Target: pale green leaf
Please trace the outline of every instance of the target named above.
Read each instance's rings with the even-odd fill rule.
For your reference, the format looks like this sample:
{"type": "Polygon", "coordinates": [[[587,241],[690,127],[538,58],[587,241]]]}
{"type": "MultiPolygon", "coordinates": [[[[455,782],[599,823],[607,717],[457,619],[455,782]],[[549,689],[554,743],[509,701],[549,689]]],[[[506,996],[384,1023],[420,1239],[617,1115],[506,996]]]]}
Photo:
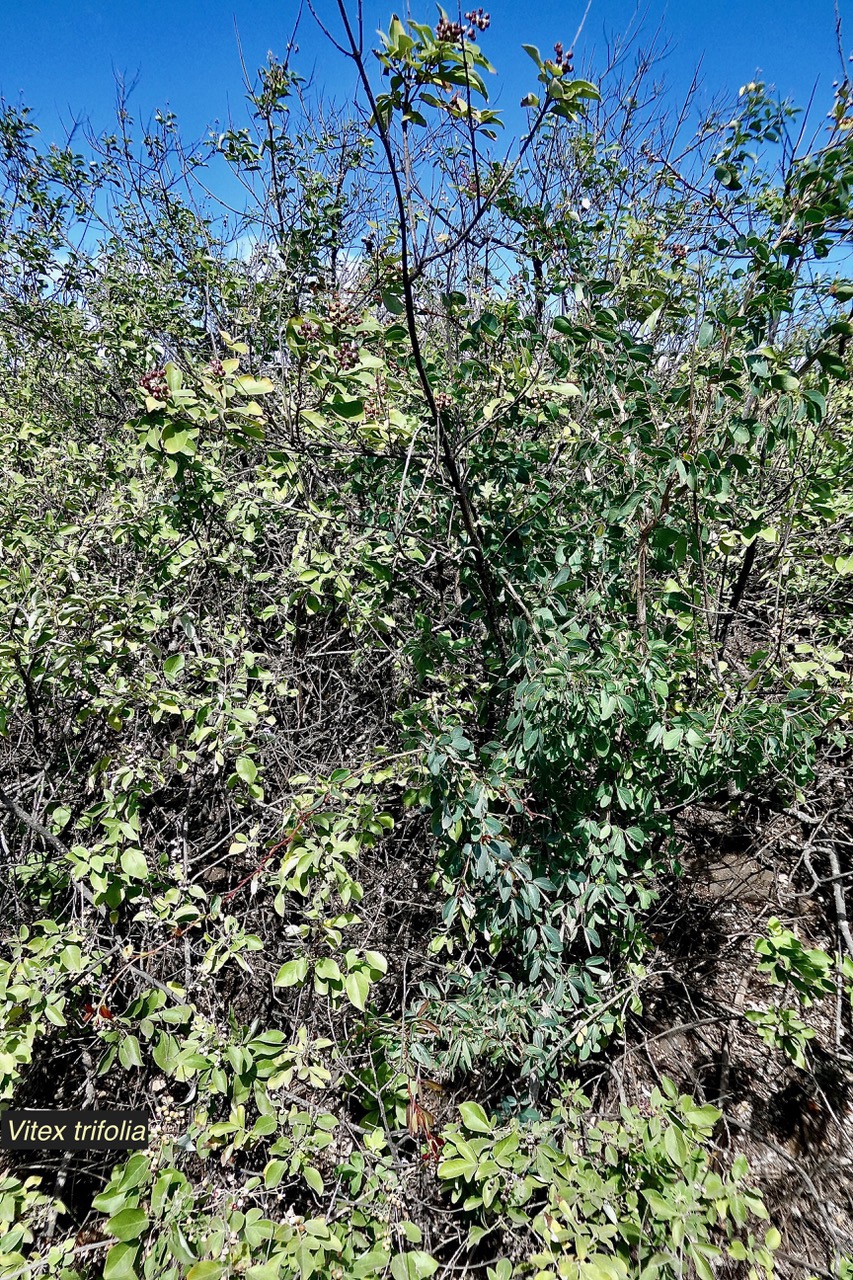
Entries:
{"type": "Polygon", "coordinates": [[[484,1133],[490,1133],[493,1127],[482,1107],[477,1102],[467,1101],[458,1105],[464,1126],[473,1132],[484,1133]]]}

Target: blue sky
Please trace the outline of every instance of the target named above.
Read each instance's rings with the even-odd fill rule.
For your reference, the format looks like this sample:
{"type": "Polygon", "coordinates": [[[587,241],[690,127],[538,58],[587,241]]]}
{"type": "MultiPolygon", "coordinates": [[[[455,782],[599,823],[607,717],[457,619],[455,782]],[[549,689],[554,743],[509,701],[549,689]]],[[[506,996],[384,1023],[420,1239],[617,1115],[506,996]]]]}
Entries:
{"type": "MultiPolygon", "coordinates": [[[[132,101],[137,117],[147,118],[153,109],[168,105],[179,115],[188,136],[201,136],[214,121],[241,111],[242,91],[235,21],[249,69],[264,61],[268,48],[282,56],[298,9],[298,0],[259,0],[236,5],[233,0],[147,0],[31,0],[26,5],[2,0],[3,36],[0,45],[0,94],[32,105],[46,138],[59,140],[62,125],[83,114],[98,128],[108,127],[115,98],[114,72],[139,80],[132,101]]],[[[650,35],[659,25],[672,46],[664,68],[675,95],[686,86],[701,57],[707,98],[760,76],[802,103],[818,80],[815,125],[829,106],[833,79],[839,75],[833,0],[646,0],[644,30],[650,35]]],[[[533,66],[518,49],[523,41],[549,51],[557,38],[569,44],[586,4],[554,0],[492,0],[492,28],[480,42],[500,72],[492,91],[516,128],[519,95],[534,87],[533,66]]],[[[340,100],[351,95],[354,77],[329,48],[306,8],[297,38],[300,49],[294,64],[340,100]]],[[[592,49],[602,50],[606,33],[623,32],[636,17],[634,0],[593,0],[575,62],[592,49]]],[[[394,4],[377,8],[366,0],[367,31],[386,25],[394,4]]],[[[853,0],[839,0],[849,25],[848,48],[853,44],[853,0]]],[[[318,11],[336,27],[334,0],[318,0],[318,11]]],[[[435,5],[426,4],[411,11],[418,20],[434,21],[435,5]]]]}

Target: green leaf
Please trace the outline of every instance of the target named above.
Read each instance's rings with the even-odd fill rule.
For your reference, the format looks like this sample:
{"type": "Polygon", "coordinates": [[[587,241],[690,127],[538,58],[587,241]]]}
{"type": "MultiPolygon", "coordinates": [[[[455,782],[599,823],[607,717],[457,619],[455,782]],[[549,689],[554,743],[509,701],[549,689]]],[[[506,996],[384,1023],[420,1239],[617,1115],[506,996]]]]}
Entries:
{"type": "Polygon", "coordinates": [[[715,176],[722,186],[729,190],[735,191],[741,189],[741,182],[735,170],[731,165],[725,164],[720,164],[715,169],[715,176]]]}
{"type": "Polygon", "coordinates": [[[368,976],[363,969],[353,971],[347,975],[344,984],[345,991],[351,1003],[362,1012],[365,1010],[370,984],[368,976]]]}
{"type": "Polygon", "coordinates": [[[447,1180],[459,1177],[469,1179],[473,1177],[477,1169],[477,1161],[464,1157],[444,1159],[439,1165],[438,1174],[439,1178],[447,1180]]]}
{"type": "Polygon", "coordinates": [[[258,774],[257,768],[253,760],[247,756],[240,756],[235,763],[235,770],[239,777],[246,783],[251,784],[256,781],[258,774]]]}
{"type": "Polygon", "coordinates": [[[264,1168],[264,1184],[267,1189],[273,1189],[277,1187],[287,1172],[288,1168],[288,1162],[280,1159],[271,1159],[264,1168]]]}
{"type": "Polygon", "coordinates": [[[179,674],[183,671],[185,664],[185,658],[183,654],[179,653],[172,656],[165,661],[163,665],[163,669],[165,674],[170,677],[179,674]]]}
{"type": "Polygon", "coordinates": [[[168,424],[161,433],[161,444],[166,453],[170,455],[185,454],[193,454],[195,450],[195,445],[188,431],[174,424],[168,424]]]}
{"type": "Polygon", "coordinates": [[[406,39],[405,29],[395,13],[392,18],[389,28],[389,34],[388,38],[390,49],[396,53],[399,49],[401,39],[406,39]]]}
{"type": "Polygon", "coordinates": [[[122,1042],[119,1048],[119,1059],[122,1065],[128,1068],[142,1066],[142,1060],[140,1046],[137,1037],[133,1035],[129,1035],[122,1042]]]}
{"type": "Polygon", "coordinates": [[[385,1248],[373,1248],[350,1265],[350,1271],[355,1280],[372,1280],[383,1273],[388,1264],[390,1255],[385,1248]]]}
{"type": "Polygon", "coordinates": [[[149,1219],[143,1210],[136,1208],[127,1208],[108,1219],[105,1228],[106,1232],[121,1241],[127,1241],[137,1239],[149,1227],[149,1219]]]}
{"type": "Polygon", "coordinates": [[[663,309],[663,303],[650,312],[644,320],[641,332],[646,333],[653,333],[660,319],[663,309]]]}
{"type": "Polygon", "coordinates": [[[838,301],[845,302],[853,300],[853,281],[847,280],[835,280],[830,288],[830,292],[838,301]]]}
{"type": "Polygon", "coordinates": [[[391,1261],[391,1273],[395,1280],[424,1280],[433,1275],[438,1268],[438,1263],[428,1254],[419,1250],[414,1250],[409,1252],[395,1255],[391,1261]]]}
{"type": "Polygon", "coordinates": [[[766,1247],[772,1251],[778,1250],[782,1242],[782,1237],[779,1231],[775,1226],[770,1226],[765,1234],[764,1243],[766,1247]]]}
{"type": "Polygon", "coordinates": [[[79,947],[75,944],[69,944],[65,946],[60,954],[60,962],[63,968],[71,972],[80,972],[83,967],[82,955],[79,947]]]}
{"type": "Polygon", "coordinates": [[[698,1245],[694,1242],[688,1242],[686,1247],[688,1253],[691,1257],[697,1274],[698,1280],[716,1280],[714,1271],[707,1258],[703,1256],[698,1250],[698,1245]]]}
{"type": "Polygon", "coordinates": [[[235,378],[235,384],[244,395],[251,396],[265,395],[269,394],[275,390],[274,383],[268,378],[257,379],[247,375],[243,375],[235,378]]]}
{"type": "Polygon", "coordinates": [[[652,1189],[642,1190],[643,1196],[646,1200],[655,1218],[664,1221],[672,1220],[680,1215],[680,1208],[657,1191],[652,1189]]]}
{"type": "Polygon", "coordinates": [[[598,90],[591,82],[579,79],[569,82],[566,86],[567,95],[573,98],[597,101],[601,100],[600,94],[598,90]]]}
{"type": "Polygon", "coordinates": [[[67,1025],[66,1020],[60,1008],[49,1002],[44,1009],[44,1016],[53,1024],[57,1026],[63,1027],[67,1025]]]}
{"type": "Polygon", "coordinates": [[[324,1185],[322,1177],[317,1169],[307,1164],[302,1170],[302,1175],[305,1181],[312,1190],[318,1195],[324,1194],[324,1185]]]}
{"type": "Polygon", "coordinates": [[[388,963],[386,957],[381,953],[369,950],[364,952],[364,958],[371,969],[383,976],[387,973],[388,967],[388,963]]]}
{"type": "Polygon", "coordinates": [[[679,1169],[683,1168],[687,1158],[687,1147],[683,1136],[676,1126],[671,1125],[665,1130],[663,1139],[666,1152],[673,1164],[679,1169]]]}
{"type": "Polygon", "coordinates": [[[330,407],[336,415],[347,420],[353,420],[359,418],[363,415],[364,405],[364,401],[360,399],[346,399],[337,397],[331,402],[330,407]]]}
{"type": "Polygon", "coordinates": [[[329,957],[324,957],[317,961],[315,969],[315,973],[317,977],[324,981],[331,981],[340,982],[342,979],[341,971],[336,961],[329,957]]]}
{"type": "Polygon", "coordinates": [[[125,874],[136,880],[144,881],[148,875],[148,866],[144,854],[137,848],[128,848],[122,854],[120,860],[121,867],[125,874]]]}
{"type": "Polygon", "coordinates": [[[123,1244],[118,1244],[111,1247],[104,1261],[103,1274],[103,1280],[138,1280],[134,1265],[139,1248],[135,1245],[123,1244]]]}
{"type": "Polygon", "coordinates": [[[472,1101],[460,1103],[459,1110],[465,1127],[473,1132],[488,1133],[492,1131],[493,1126],[480,1104],[472,1101]]]}
{"type": "Polygon", "coordinates": [[[827,407],[826,398],[821,392],[813,389],[803,390],[803,398],[812,408],[811,417],[820,420],[825,416],[827,407]]]}
{"type": "Polygon", "coordinates": [[[405,308],[401,299],[396,295],[384,289],[381,294],[382,303],[386,310],[391,314],[397,316],[404,314],[405,308]]]}
{"type": "Polygon", "coordinates": [[[186,1274],[186,1280],[218,1280],[226,1270],[225,1264],[212,1260],[204,1260],[194,1264],[186,1274]]]}
{"type": "Polygon", "coordinates": [[[722,1112],[711,1104],[697,1105],[689,1099],[682,1101],[681,1111],[688,1123],[692,1126],[705,1129],[711,1129],[721,1118],[722,1112]]]}
{"type": "Polygon", "coordinates": [[[274,985],[288,987],[303,983],[307,977],[309,965],[308,958],[303,956],[287,962],[281,966],[274,980],[274,985]]]}

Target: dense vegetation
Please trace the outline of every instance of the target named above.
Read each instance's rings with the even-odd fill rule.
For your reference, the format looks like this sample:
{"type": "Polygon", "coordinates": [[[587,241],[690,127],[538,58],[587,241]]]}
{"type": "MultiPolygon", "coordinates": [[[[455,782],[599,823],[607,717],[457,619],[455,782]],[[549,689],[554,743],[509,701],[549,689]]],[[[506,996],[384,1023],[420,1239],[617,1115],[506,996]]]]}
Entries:
{"type": "Polygon", "coordinates": [[[341,113],[272,56],[249,89],[247,123],[188,150],[170,114],[138,131],[124,100],[115,132],[63,147],[43,145],[27,108],[5,103],[0,118],[0,543],[0,788],[5,936],[0,964],[0,1087],[5,1106],[149,1107],[151,1148],[129,1156],[8,1154],[0,1180],[0,1276],[169,1280],[482,1276],[483,1280],[849,1273],[853,1243],[843,1168],[853,946],[845,909],[849,854],[853,456],[848,360],[853,139],[846,78],[817,129],[758,82],[691,132],[694,102],[663,118],[650,56],[623,50],[587,81],[560,44],[548,60],[532,47],[526,134],[508,155],[485,94],[487,15],[390,28],[374,58],[342,4],[334,34],[360,79],[359,104],[341,113]],[[793,1157],[776,1129],[743,1121],[742,1098],[771,1081],[824,1129],[793,1157]],[[751,850],[766,876],[757,906],[729,894],[726,937],[702,894],[730,847],[751,850]],[[695,1035],[717,1034],[716,1055],[697,1067],[695,1035]],[[718,952],[737,962],[710,978],[718,952]]]}

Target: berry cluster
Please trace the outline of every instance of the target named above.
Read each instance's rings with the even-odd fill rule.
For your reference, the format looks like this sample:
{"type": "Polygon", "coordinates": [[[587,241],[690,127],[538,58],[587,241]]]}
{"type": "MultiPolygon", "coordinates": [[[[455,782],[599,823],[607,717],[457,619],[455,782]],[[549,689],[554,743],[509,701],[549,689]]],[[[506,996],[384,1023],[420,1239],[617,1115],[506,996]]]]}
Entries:
{"type": "Polygon", "coordinates": [[[453,404],[453,399],[447,392],[438,392],[434,394],[434,400],[436,408],[439,412],[445,412],[452,408],[453,404]]]}
{"type": "Polygon", "coordinates": [[[299,337],[305,341],[313,341],[319,338],[321,331],[319,326],[315,323],[309,320],[305,320],[298,326],[297,331],[299,337]]]}
{"type": "Polygon", "coordinates": [[[436,37],[440,40],[458,43],[464,38],[473,40],[477,30],[482,32],[488,29],[490,22],[490,15],[481,8],[466,13],[465,18],[469,25],[458,22],[452,22],[445,16],[441,17],[435,29],[436,37]]]}
{"type": "Polygon", "coordinates": [[[215,359],[211,361],[209,367],[211,374],[215,377],[222,377],[224,374],[224,367],[222,361],[216,357],[215,359]]]}
{"type": "MultiPolygon", "coordinates": [[[[482,32],[488,29],[490,22],[490,15],[480,7],[476,10],[469,11],[464,15],[468,22],[482,32]]],[[[470,35],[473,36],[473,31],[470,31],[470,35]]]]}
{"type": "Polygon", "coordinates": [[[159,1112],[150,1122],[148,1128],[149,1146],[148,1144],[149,1163],[152,1170],[156,1171],[165,1157],[164,1144],[174,1139],[184,1129],[186,1121],[186,1113],[174,1105],[174,1099],[170,1093],[159,1098],[159,1112]]]}
{"type": "Polygon", "coordinates": [[[329,322],[333,325],[339,326],[348,323],[352,318],[351,312],[339,298],[335,297],[328,302],[326,310],[329,322]]]}
{"type": "Polygon", "coordinates": [[[452,22],[443,15],[439,20],[436,26],[435,31],[437,39],[443,41],[457,42],[462,39],[464,29],[462,23],[452,22]]]}
{"type": "Polygon", "coordinates": [[[519,298],[523,297],[525,292],[525,282],[523,276],[519,273],[512,273],[507,280],[507,284],[513,296],[519,298]]]}
{"type": "Polygon", "coordinates": [[[479,188],[476,175],[463,164],[460,169],[460,188],[465,191],[468,195],[477,196],[479,188]]]}
{"type": "Polygon", "coordinates": [[[674,244],[671,251],[674,259],[682,261],[687,257],[687,246],[683,244],[674,244]]]}
{"type": "Polygon", "coordinates": [[[381,374],[377,374],[375,381],[374,392],[365,399],[364,408],[365,418],[369,421],[377,421],[387,417],[385,405],[385,399],[387,391],[387,384],[385,379],[381,374]]]}
{"type": "Polygon", "coordinates": [[[342,341],[337,350],[337,359],[339,367],[343,370],[352,369],[358,363],[359,357],[358,347],[354,342],[348,341],[342,341]]]}
{"type": "Polygon", "coordinates": [[[164,369],[152,369],[139,379],[139,385],[148,395],[157,400],[164,401],[168,398],[169,390],[164,369]]]}
{"type": "Polygon", "coordinates": [[[561,41],[557,41],[554,46],[555,60],[560,70],[564,74],[571,74],[573,70],[573,50],[570,49],[566,54],[561,41]]]}

